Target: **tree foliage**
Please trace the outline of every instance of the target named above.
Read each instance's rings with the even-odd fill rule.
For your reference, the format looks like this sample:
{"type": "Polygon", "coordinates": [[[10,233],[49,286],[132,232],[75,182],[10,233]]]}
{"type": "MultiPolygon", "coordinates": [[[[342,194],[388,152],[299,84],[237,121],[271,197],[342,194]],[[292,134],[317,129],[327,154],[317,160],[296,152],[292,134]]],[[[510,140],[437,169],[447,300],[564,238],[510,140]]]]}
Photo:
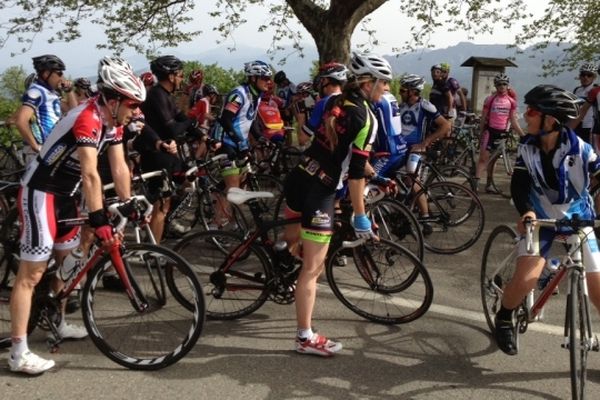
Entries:
{"type": "Polygon", "coordinates": [[[191,71],[198,69],[204,70],[204,82],[215,86],[218,90],[220,94],[226,94],[245,80],[245,76],[243,70],[236,71],[232,69],[226,70],[216,64],[206,65],[196,61],[184,62],[184,73],[187,79],[191,71]]]}
{"type": "MultiPolygon", "coordinates": [[[[600,22],[600,3],[596,0],[546,0],[543,14],[535,16],[527,9],[523,0],[431,0],[427,1],[393,0],[398,6],[398,22],[411,26],[410,33],[396,50],[403,51],[436,44],[430,42],[431,34],[438,31],[465,31],[473,38],[480,33],[492,33],[499,27],[515,31],[515,46],[538,42],[537,47],[541,50],[551,45],[566,44],[563,58],[556,60],[546,60],[545,69],[552,73],[571,67],[577,63],[596,59],[600,53],[596,32],[600,22]]],[[[189,29],[191,20],[190,14],[196,3],[192,0],[118,0],[110,2],[96,0],[0,0],[0,8],[3,16],[0,20],[0,47],[13,37],[22,44],[24,52],[36,35],[44,30],[54,30],[54,40],[68,41],[80,38],[80,24],[91,23],[102,26],[106,33],[105,41],[96,45],[100,48],[106,48],[119,52],[129,47],[149,55],[154,54],[162,47],[174,47],[201,34],[200,30],[189,29]]],[[[249,7],[263,6],[268,11],[266,21],[257,30],[273,32],[273,40],[269,48],[271,54],[280,53],[284,48],[281,44],[291,42],[293,51],[302,54],[304,37],[293,22],[297,20],[306,28],[316,44],[321,62],[336,60],[344,63],[349,57],[351,35],[358,28],[370,34],[368,43],[363,44],[366,49],[377,44],[376,29],[369,25],[369,15],[389,0],[216,0],[210,15],[220,21],[216,28],[224,40],[231,39],[236,28],[248,21],[244,18],[249,7]]],[[[284,62],[290,54],[283,54],[280,61],[284,62]]]]}

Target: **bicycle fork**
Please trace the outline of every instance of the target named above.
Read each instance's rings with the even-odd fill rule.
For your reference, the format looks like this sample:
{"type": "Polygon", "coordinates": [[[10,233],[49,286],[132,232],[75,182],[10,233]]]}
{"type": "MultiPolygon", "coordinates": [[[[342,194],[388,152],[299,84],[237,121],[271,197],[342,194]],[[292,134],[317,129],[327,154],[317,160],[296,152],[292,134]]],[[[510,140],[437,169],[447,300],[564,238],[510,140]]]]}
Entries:
{"type": "MultiPolygon", "coordinates": [[[[578,297],[574,300],[578,302],[581,309],[580,316],[585,320],[585,332],[580,333],[585,335],[585,338],[580,338],[579,344],[587,351],[600,351],[600,345],[597,337],[592,331],[588,291],[586,280],[585,272],[580,270],[575,271],[576,266],[570,271],[569,278],[569,282],[573,279],[577,279],[576,287],[577,287],[576,293],[572,293],[572,285],[568,285],[569,287],[568,298],[575,296],[578,297]]],[[[569,307],[567,306],[566,313],[563,344],[561,344],[561,348],[569,349],[570,336],[578,334],[575,332],[571,332],[569,326],[569,321],[571,317],[569,307]]],[[[569,304],[569,300],[567,300],[567,304],[569,304]]]]}

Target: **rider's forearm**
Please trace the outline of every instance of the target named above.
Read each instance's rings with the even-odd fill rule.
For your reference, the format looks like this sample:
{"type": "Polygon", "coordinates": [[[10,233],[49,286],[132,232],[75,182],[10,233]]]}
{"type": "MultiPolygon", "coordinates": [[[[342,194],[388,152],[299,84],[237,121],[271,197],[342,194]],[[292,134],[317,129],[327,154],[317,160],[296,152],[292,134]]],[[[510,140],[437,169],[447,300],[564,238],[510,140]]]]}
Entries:
{"type": "Polygon", "coordinates": [[[348,179],[348,185],[349,193],[352,205],[355,215],[365,214],[364,198],[365,178],[359,179],[348,179]]]}

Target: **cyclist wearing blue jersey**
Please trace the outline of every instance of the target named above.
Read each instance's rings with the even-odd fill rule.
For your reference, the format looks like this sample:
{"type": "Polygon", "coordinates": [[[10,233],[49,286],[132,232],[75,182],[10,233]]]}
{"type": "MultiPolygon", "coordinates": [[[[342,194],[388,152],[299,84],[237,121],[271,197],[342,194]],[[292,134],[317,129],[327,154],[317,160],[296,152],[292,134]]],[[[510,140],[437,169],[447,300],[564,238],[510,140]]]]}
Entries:
{"type": "MultiPolygon", "coordinates": [[[[65,63],[55,55],[44,55],[33,58],[33,65],[36,72],[35,80],[27,87],[22,99],[22,104],[15,116],[15,124],[25,143],[23,151],[25,155],[27,164],[38,154],[43,144],[58,120],[62,116],[60,89],[71,89],[71,83],[63,78],[65,63]]],[[[76,105],[74,97],[70,92],[70,105],[76,105]]]]}
{"type": "Polygon", "coordinates": [[[374,172],[378,175],[385,178],[389,178],[393,176],[397,169],[404,165],[406,160],[407,148],[406,142],[401,134],[401,130],[400,111],[396,97],[387,90],[379,101],[375,105],[376,113],[378,120],[378,130],[374,145],[374,149],[376,153],[386,153],[386,155],[378,157],[373,166],[374,172]]]}
{"type": "MultiPolygon", "coordinates": [[[[590,145],[577,136],[566,124],[576,119],[579,113],[579,100],[576,95],[552,85],[538,85],[525,95],[527,135],[522,138],[518,150],[518,155],[511,183],[511,192],[514,203],[520,215],[517,225],[518,230],[522,235],[525,231],[524,224],[525,219],[547,218],[559,219],[577,214],[583,219],[593,219],[595,214],[591,197],[588,190],[590,175],[595,176],[600,172],[600,160],[590,145]]],[[[499,349],[510,355],[517,355],[516,331],[514,311],[521,303],[528,292],[534,288],[545,265],[545,260],[554,238],[561,230],[541,227],[538,240],[533,240],[534,254],[528,253],[524,237],[519,243],[515,273],[504,289],[501,307],[495,318],[495,336],[499,349]]],[[[582,245],[586,267],[586,276],[590,299],[596,308],[600,311],[600,254],[593,228],[584,228],[588,240],[582,245]]]]}

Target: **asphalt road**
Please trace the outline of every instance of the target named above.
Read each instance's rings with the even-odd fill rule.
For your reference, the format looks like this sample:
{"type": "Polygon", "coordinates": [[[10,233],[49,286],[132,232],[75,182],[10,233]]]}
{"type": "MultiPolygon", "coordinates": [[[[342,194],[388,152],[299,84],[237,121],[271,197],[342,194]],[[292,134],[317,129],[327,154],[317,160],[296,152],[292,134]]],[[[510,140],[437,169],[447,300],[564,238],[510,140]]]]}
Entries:
{"type": "MultiPolygon", "coordinates": [[[[484,194],[482,198],[486,208],[486,226],[482,237],[475,246],[460,254],[451,256],[427,254],[425,260],[435,287],[434,304],[424,317],[407,325],[383,326],[367,322],[347,309],[330,293],[324,280],[319,296],[314,322],[320,331],[343,342],[345,350],[331,359],[296,354],[292,351],[295,326],[293,306],[280,306],[269,303],[249,317],[236,321],[207,323],[204,333],[195,349],[178,363],[164,370],[153,372],[139,372],[127,370],[105,358],[89,340],[65,343],[57,354],[48,355],[41,332],[35,331],[30,340],[34,350],[57,361],[58,367],[40,377],[31,378],[10,373],[5,362],[7,351],[0,352],[0,399],[7,399],[163,399],[489,399],[570,399],[568,352],[560,347],[565,301],[564,291],[550,301],[544,323],[535,323],[520,339],[520,354],[510,357],[497,350],[487,331],[479,296],[479,269],[485,238],[495,225],[516,220],[516,213],[506,199],[484,194]]],[[[589,358],[588,393],[590,399],[598,398],[600,387],[600,357],[594,353],[589,358]]],[[[597,312],[593,320],[598,327],[597,312]]]]}

